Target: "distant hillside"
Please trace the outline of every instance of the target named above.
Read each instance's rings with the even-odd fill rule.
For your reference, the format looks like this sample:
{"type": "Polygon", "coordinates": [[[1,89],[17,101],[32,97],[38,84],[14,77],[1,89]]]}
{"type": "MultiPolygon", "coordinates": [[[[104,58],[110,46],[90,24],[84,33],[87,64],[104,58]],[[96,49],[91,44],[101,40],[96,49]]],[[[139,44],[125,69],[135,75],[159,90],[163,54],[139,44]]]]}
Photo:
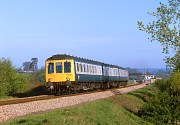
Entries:
{"type": "Polygon", "coordinates": [[[168,72],[168,70],[164,68],[148,68],[146,69],[136,69],[140,72],[143,73],[148,71],[149,72],[155,75],[159,72],[157,71],[161,71],[168,72]]]}

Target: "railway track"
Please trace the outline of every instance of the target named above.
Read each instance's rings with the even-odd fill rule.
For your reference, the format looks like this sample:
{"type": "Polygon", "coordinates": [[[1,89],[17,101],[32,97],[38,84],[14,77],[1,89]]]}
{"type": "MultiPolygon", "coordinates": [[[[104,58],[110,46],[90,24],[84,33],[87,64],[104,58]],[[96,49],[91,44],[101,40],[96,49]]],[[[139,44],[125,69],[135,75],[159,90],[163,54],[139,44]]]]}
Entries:
{"type": "Polygon", "coordinates": [[[114,89],[109,89],[105,91],[98,91],[81,93],[69,95],[56,96],[52,95],[48,95],[29,97],[27,98],[17,99],[1,100],[0,103],[3,105],[1,106],[0,107],[0,123],[17,117],[21,117],[28,114],[42,112],[50,111],[51,110],[64,108],[70,106],[72,106],[87,102],[95,101],[95,100],[107,98],[118,94],[123,94],[131,92],[144,87],[147,85],[145,84],[137,84],[135,85],[127,86],[114,89]]]}
{"type": "MultiPolygon", "coordinates": [[[[43,100],[53,99],[58,98],[70,96],[74,96],[86,94],[94,93],[102,91],[103,90],[96,90],[98,91],[94,91],[90,92],[86,91],[82,93],[73,94],[61,95],[58,96],[54,95],[46,95],[36,96],[21,98],[17,98],[4,100],[0,100],[0,106],[7,105],[16,104],[29,102],[43,100]]],[[[117,89],[124,88],[128,87],[135,86],[139,85],[139,82],[138,84],[134,84],[125,86],[122,86],[118,88],[114,88],[105,90],[103,91],[111,91],[115,94],[121,94],[120,92],[116,91],[117,89]]]]}

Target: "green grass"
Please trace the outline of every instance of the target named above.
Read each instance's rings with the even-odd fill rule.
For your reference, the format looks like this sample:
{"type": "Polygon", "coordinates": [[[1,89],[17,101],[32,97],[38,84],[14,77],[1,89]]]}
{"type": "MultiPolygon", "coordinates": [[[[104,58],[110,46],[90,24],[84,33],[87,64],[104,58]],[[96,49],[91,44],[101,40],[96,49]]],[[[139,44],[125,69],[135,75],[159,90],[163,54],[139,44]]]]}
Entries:
{"type": "Polygon", "coordinates": [[[134,92],[130,93],[127,94],[130,95],[131,95],[141,99],[142,101],[146,102],[147,98],[149,98],[151,96],[156,96],[154,95],[158,93],[158,89],[153,85],[149,85],[144,88],[140,89],[139,89],[134,92]]]}
{"type": "Polygon", "coordinates": [[[140,97],[135,95],[138,93],[151,93],[151,88],[148,86],[147,88],[136,91],[130,94],[114,96],[109,98],[95,101],[89,103],[85,103],[80,105],[74,106],[68,108],[62,109],[58,109],[48,112],[36,114],[31,114],[24,117],[14,119],[10,121],[6,122],[5,122],[1,125],[143,125],[148,124],[150,125],[150,123],[146,122],[141,118],[136,115],[136,114],[145,102],[143,102],[142,98],[138,98],[140,97]]]}

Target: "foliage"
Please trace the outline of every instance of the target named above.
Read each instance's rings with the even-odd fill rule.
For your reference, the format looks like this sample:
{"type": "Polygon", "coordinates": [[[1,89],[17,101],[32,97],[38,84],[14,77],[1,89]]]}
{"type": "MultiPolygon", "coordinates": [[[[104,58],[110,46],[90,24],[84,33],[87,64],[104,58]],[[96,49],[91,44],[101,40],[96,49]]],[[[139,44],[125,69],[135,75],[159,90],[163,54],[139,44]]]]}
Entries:
{"type": "Polygon", "coordinates": [[[172,74],[170,78],[171,84],[171,88],[169,89],[173,89],[173,92],[180,92],[180,71],[176,71],[173,73],[172,74]]]}
{"type": "Polygon", "coordinates": [[[148,101],[143,108],[139,111],[139,115],[143,117],[144,119],[149,121],[157,125],[170,124],[172,118],[171,113],[169,109],[171,108],[169,104],[170,100],[171,102],[170,96],[166,93],[160,93],[158,94],[154,97],[148,100],[148,101]]]}
{"type": "Polygon", "coordinates": [[[42,68],[40,69],[35,72],[30,74],[30,77],[31,83],[35,84],[40,83],[42,84],[45,83],[45,68],[42,68]]]}
{"type": "Polygon", "coordinates": [[[40,70],[36,71],[35,76],[36,82],[43,83],[45,83],[45,68],[41,68],[40,70]]]}
{"type": "Polygon", "coordinates": [[[170,87],[170,86],[167,81],[166,79],[160,79],[162,80],[157,80],[155,83],[155,85],[158,89],[159,90],[163,92],[167,91],[167,88],[170,87]]]}
{"type": "Polygon", "coordinates": [[[37,65],[38,61],[38,58],[32,58],[31,61],[30,69],[33,71],[37,71],[38,69],[37,65]]]}
{"type": "Polygon", "coordinates": [[[38,65],[37,67],[38,59],[39,58],[32,58],[31,61],[23,62],[22,67],[20,71],[25,72],[34,72],[38,70],[38,65]]]}
{"type": "Polygon", "coordinates": [[[177,52],[174,57],[168,57],[166,58],[166,62],[168,67],[174,67],[175,70],[179,70],[180,72],[180,50],[178,51],[177,52]]]}
{"type": "Polygon", "coordinates": [[[25,75],[16,73],[16,71],[14,67],[12,66],[12,62],[8,59],[3,59],[5,58],[1,59],[0,60],[0,96],[14,95],[12,94],[17,93],[25,91],[28,89],[29,82],[29,78],[26,74],[26,77],[25,75]]]}
{"type": "Polygon", "coordinates": [[[173,120],[172,118],[172,120],[176,122],[179,121],[180,121],[180,72],[178,71],[177,71],[172,74],[169,83],[170,81],[170,86],[167,92],[168,92],[168,93],[171,98],[171,103],[170,101],[171,105],[171,110],[173,120]]]}
{"type": "Polygon", "coordinates": [[[171,58],[166,56],[166,62],[169,64],[167,65],[176,68],[180,68],[179,65],[179,61],[180,49],[180,23],[179,25],[180,19],[180,1],[178,0],[168,0],[168,5],[166,5],[162,3],[160,3],[160,7],[157,8],[156,12],[150,13],[148,13],[156,18],[156,20],[146,26],[144,25],[142,21],[138,21],[138,28],[143,31],[144,31],[149,34],[150,34],[149,40],[152,41],[156,41],[160,42],[163,48],[163,52],[167,54],[171,51],[169,50],[173,50],[176,54],[175,56],[171,58]],[[177,60],[178,62],[176,62],[177,60]]]}
{"type": "Polygon", "coordinates": [[[173,124],[178,122],[179,120],[180,122],[180,72],[174,72],[171,76],[169,80],[160,80],[155,83],[155,85],[159,90],[158,94],[148,99],[147,102],[143,108],[139,111],[139,115],[149,121],[159,125],[160,124],[173,124]]]}
{"type": "Polygon", "coordinates": [[[30,71],[30,68],[31,62],[23,62],[22,67],[24,68],[21,70],[26,71],[30,71]]]}
{"type": "Polygon", "coordinates": [[[9,94],[12,95],[15,93],[22,93],[28,91],[31,85],[31,83],[30,78],[28,74],[22,74],[16,73],[16,78],[12,85],[13,87],[13,93],[9,94]]]}
{"type": "Polygon", "coordinates": [[[173,52],[175,52],[175,56],[171,57],[166,56],[166,62],[168,67],[173,68],[175,69],[171,76],[169,80],[161,80],[156,82],[156,86],[159,90],[158,94],[154,96],[153,96],[147,100],[147,104],[140,110],[139,114],[147,120],[159,125],[160,124],[172,124],[176,123],[177,124],[180,120],[180,72],[179,74],[180,68],[180,1],[178,0],[168,0],[168,5],[166,5],[162,3],[160,3],[160,7],[157,8],[156,12],[150,13],[148,13],[156,18],[156,20],[146,26],[140,21],[138,23],[138,28],[143,31],[144,31],[150,35],[149,40],[152,41],[156,41],[160,42],[163,48],[163,53],[168,54],[172,51],[173,52]]]}

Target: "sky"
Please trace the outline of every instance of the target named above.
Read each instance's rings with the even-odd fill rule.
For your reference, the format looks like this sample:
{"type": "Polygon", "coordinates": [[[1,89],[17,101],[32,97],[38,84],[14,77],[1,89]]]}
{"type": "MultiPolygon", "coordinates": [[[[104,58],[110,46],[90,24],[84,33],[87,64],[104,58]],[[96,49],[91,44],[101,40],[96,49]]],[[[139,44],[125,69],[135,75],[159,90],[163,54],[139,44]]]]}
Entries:
{"type": "Polygon", "coordinates": [[[165,56],[162,52],[162,48],[159,42],[149,42],[148,39],[149,35],[137,29],[137,21],[142,21],[146,24],[154,19],[153,17],[147,14],[147,12],[154,12],[159,5],[160,1],[166,4],[166,0],[123,0],[0,0],[0,59],[2,57],[11,59],[15,67],[21,67],[23,62],[29,61],[34,57],[38,57],[38,67],[44,66],[45,60],[49,57],[56,54],[68,54],[94,60],[125,67],[138,68],[165,68],[166,66],[163,60],[165,56]]]}

